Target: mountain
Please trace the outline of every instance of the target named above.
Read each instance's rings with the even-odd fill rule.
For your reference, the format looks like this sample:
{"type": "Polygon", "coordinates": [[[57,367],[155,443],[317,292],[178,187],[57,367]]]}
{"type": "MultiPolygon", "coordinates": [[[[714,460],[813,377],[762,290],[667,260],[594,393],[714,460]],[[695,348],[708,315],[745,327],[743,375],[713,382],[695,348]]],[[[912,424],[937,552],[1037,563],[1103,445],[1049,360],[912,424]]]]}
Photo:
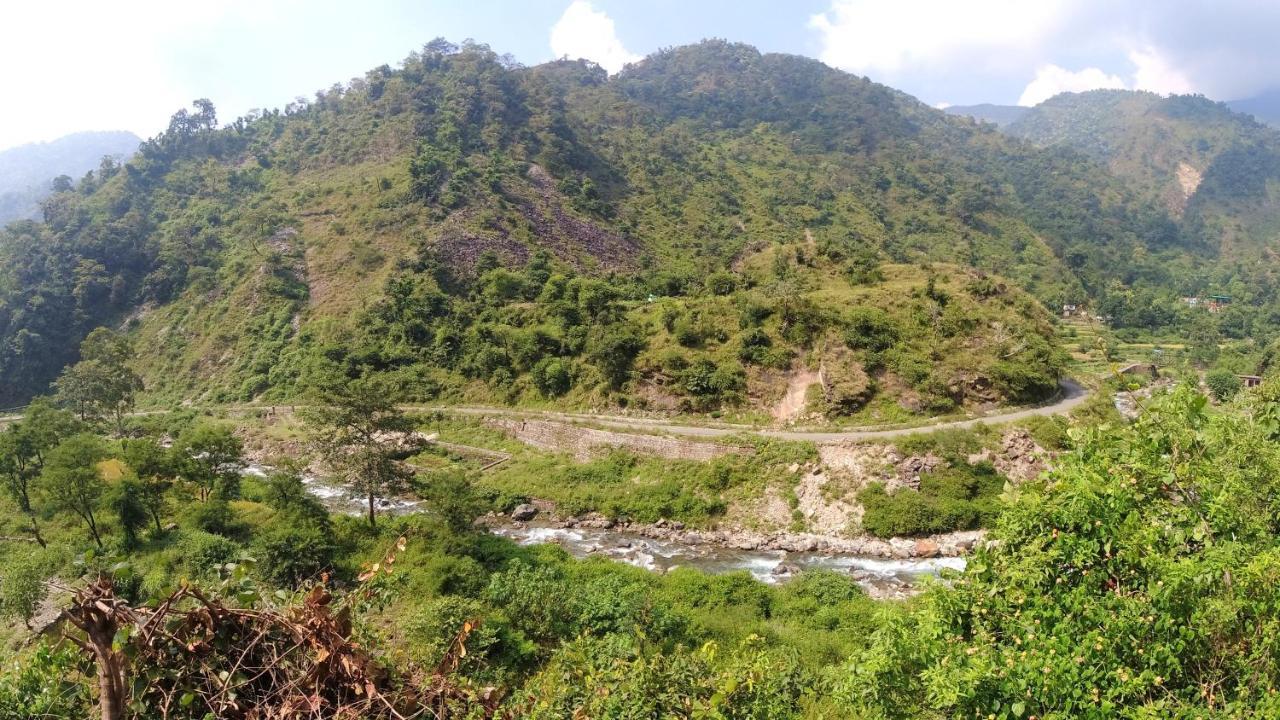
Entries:
{"type": "Polygon", "coordinates": [[[83,132],[65,136],[50,142],[28,144],[0,151],[0,225],[16,219],[38,217],[40,202],[50,193],[53,179],[63,175],[77,178],[98,167],[105,156],[119,161],[132,155],[141,143],[140,138],[129,132],[83,132]]]}
{"type": "Polygon", "coordinates": [[[152,400],[221,402],[292,397],[306,377],[325,372],[394,377],[419,399],[767,412],[800,370],[827,369],[821,394],[808,406],[828,416],[867,413],[881,421],[964,406],[1033,399],[1052,391],[1060,363],[1044,307],[1091,300],[1147,326],[1164,320],[1146,305],[1209,281],[1219,267],[1194,227],[1085,153],[1056,145],[1044,149],[928,107],[903,93],[805,59],[719,41],[662,51],[611,78],[590,63],[560,61],[534,67],[510,66],[485,46],[437,41],[393,69],[385,65],[308,103],[237,119],[223,128],[207,100],[174,116],[166,132],[144,143],[138,155],[48,199],[44,223],[16,223],[0,236],[0,364],[5,404],[42,392],[93,327],[112,324],[133,334],[152,400]]]}
{"type": "Polygon", "coordinates": [[[1257,121],[1274,126],[1280,127],[1280,90],[1271,90],[1256,96],[1227,102],[1227,106],[1236,112],[1253,116],[1257,121]]]}
{"type": "Polygon", "coordinates": [[[945,108],[946,112],[953,115],[973,118],[980,121],[992,123],[999,127],[1005,127],[1021,118],[1030,108],[1014,105],[1003,105],[984,103],[975,105],[961,106],[949,106],[945,108]]]}
{"type": "MultiPolygon", "coordinates": [[[[1151,93],[1119,90],[1101,90],[1083,93],[1059,95],[1038,106],[1004,129],[1007,133],[1043,147],[1070,147],[1106,164],[1114,174],[1167,207],[1174,216],[1183,218],[1183,234],[1192,233],[1216,256],[1235,262],[1252,262],[1270,257],[1280,238],[1280,132],[1201,96],[1162,96],[1151,93]]],[[[1241,285],[1238,291],[1255,296],[1253,288],[1270,281],[1258,276],[1241,285]]]]}

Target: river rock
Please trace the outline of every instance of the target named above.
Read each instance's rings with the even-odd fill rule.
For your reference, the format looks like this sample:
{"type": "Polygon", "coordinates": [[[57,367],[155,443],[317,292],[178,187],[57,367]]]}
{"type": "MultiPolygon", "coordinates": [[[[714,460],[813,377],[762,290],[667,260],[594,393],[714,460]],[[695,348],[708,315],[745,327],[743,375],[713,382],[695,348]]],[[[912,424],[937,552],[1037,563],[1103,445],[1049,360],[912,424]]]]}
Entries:
{"type": "Polygon", "coordinates": [[[796,565],[791,563],[783,562],[773,568],[771,574],[775,576],[785,576],[797,574],[802,570],[796,565]]]}
{"type": "Polygon", "coordinates": [[[517,506],[511,513],[511,518],[516,521],[523,522],[531,520],[537,516],[539,511],[537,507],[529,503],[525,503],[517,506]]]}
{"type": "Polygon", "coordinates": [[[921,558],[932,558],[937,557],[940,553],[940,548],[938,543],[929,539],[921,539],[916,541],[914,549],[915,556],[921,558]]]}
{"type": "Polygon", "coordinates": [[[889,541],[890,553],[893,558],[900,559],[907,559],[912,557],[915,551],[915,542],[906,539],[898,538],[894,538],[889,541]]]}

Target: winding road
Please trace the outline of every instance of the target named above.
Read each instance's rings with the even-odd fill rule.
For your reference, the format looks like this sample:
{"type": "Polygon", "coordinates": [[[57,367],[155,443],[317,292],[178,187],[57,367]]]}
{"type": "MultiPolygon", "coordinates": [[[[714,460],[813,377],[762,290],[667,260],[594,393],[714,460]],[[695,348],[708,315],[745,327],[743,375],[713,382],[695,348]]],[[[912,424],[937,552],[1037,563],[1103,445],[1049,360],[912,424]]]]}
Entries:
{"type": "Polygon", "coordinates": [[[476,416],[511,416],[577,423],[585,422],[609,429],[708,438],[726,437],[746,433],[772,438],[828,444],[852,441],[884,439],[948,429],[960,429],[973,427],[979,424],[994,424],[1017,421],[1036,416],[1049,416],[1067,413],[1089,398],[1089,391],[1073,379],[1062,379],[1060,383],[1061,391],[1057,399],[1049,404],[963,420],[945,421],[921,426],[876,430],[820,431],[770,429],[743,425],[702,426],[672,423],[656,419],[629,418],[617,416],[545,411],[525,411],[506,408],[468,406],[429,408],[460,414],[476,416]]]}
{"type": "MultiPolygon", "coordinates": [[[[1056,400],[1049,404],[963,420],[945,421],[921,426],[876,430],[816,431],[761,428],[747,425],[686,425],[662,420],[581,413],[523,410],[508,408],[473,406],[404,406],[407,411],[435,410],[471,416],[498,416],[533,418],[571,423],[588,423],[613,430],[707,438],[727,437],[744,433],[779,439],[829,444],[851,441],[884,439],[948,429],[970,428],[980,424],[994,424],[1016,421],[1032,417],[1065,414],[1085,401],[1089,395],[1088,390],[1074,380],[1064,379],[1060,381],[1061,392],[1056,400]]],[[[239,411],[263,410],[267,407],[255,406],[232,406],[224,409],[239,411]]],[[[21,419],[21,414],[0,417],[0,425],[21,419]]],[[[136,416],[159,414],[165,411],[150,410],[130,414],[136,416]]]]}

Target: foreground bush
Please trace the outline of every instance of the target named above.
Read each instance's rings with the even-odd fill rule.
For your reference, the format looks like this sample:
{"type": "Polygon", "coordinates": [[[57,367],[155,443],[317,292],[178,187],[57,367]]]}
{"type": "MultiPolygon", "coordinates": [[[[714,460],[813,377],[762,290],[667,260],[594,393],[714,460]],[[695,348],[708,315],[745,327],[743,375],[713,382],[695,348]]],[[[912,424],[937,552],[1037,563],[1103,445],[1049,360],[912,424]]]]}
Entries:
{"type": "Polygon", "coordinates": [[[1275,588],[1280,575],[1280,467],[1276,447],[1260,425],[1235,415],[1208,416],[1205,398],[1184,387],[1130,429],[1100,427],[1075,437],[1077,447],[1047,479],[1023,486],[991,535],[992,545],[974,556],[966,573],[949,588],[937,588],[926,597],[919,611],[876,631],[872,647],[851,660],[840,691],[852,714],[883,718],[944,717],[1053,718],[1280,717],[1280,596],[1275,588]]]}

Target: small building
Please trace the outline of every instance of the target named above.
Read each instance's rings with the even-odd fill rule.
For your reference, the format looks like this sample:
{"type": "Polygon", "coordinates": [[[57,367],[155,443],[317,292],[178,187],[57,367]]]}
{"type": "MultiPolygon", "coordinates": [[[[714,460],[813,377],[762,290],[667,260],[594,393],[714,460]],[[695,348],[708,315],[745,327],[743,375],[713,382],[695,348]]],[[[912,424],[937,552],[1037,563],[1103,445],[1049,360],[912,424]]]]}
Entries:
{"type": "Polygon", "coordinates": [[[1078,310],[1078,306],[1074,304],[1062,304],[1062,317],[1069,318],[1076,314],[1078,310]]]}
{"type": "Polygon", "coordinates": [[[1206,307],[1210,313],[1216,313],[1220,311],[1231,304],[1232,300],[1231,296],[1227,295],[1210,295],[1206,302],[1206,307]]]}
{"type": "Polygon", "coordinates": [[[1254,388],[1259,386],[1262,382],[1262,377],[1254,375],[1236,375],[1242,381],[1244,388],[1254,388]]]}

